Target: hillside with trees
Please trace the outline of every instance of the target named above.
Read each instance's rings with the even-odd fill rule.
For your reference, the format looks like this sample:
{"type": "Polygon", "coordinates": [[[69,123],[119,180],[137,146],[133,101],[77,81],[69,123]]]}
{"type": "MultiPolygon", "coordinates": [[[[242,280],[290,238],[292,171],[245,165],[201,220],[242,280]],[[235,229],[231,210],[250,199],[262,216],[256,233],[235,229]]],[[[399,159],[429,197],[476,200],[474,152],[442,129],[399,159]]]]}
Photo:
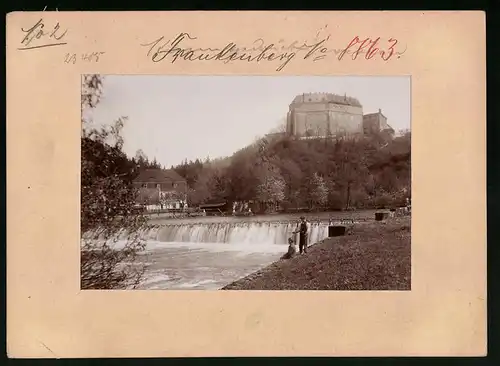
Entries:
{"type": "Polygon", "coordinates": [[[257,202],[259,211],[274,211],[279,208],[286,211],[301,210],[334,210],[376,208],[404,205],[406,198],[410,198],[411,186],[411,133],[407,132],[389,141],[379,136],[366,137],[362,139],[318,139],[300,140],[286,135],[264,138],[224,159],[203,163],[199,160],[183,163],[173,168],[188,181],[189,189],[188,201],[191,206],[222,201],[257,202]]]}

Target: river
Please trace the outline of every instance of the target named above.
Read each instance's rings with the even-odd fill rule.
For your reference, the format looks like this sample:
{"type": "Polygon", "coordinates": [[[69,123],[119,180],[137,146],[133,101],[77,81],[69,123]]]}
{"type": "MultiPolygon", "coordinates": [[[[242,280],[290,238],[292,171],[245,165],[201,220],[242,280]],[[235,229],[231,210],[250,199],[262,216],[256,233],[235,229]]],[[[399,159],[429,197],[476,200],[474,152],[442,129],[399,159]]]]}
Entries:
{"type": "MultiPolygon", "coordinates": [[[[152,215],[149,221],[150,228],[143,234],[147,244],[145,252],[141,256],[142,261],[147,265],[144,278],[138,289],[147,290],[216,290],[234,281],[258,270],[279,259],[287,250],[287,241],[297,226],[297,222],[301,214],[272,215],[245,217],[206,217],[175,219],[152,215]]],[[[305,214],[309,222],[310,245],[327,237],[329,220],[337,222],[343,219],[363,220],[374,218],[374,211],[364,211],[305,214]]]]}

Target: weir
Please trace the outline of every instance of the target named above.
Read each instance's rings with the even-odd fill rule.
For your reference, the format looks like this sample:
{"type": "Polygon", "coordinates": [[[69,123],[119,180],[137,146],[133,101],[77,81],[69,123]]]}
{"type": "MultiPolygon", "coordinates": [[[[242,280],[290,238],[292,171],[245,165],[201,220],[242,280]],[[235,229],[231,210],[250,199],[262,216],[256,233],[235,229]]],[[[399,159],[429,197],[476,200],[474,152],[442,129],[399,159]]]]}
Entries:
{"type": "MultiPolygon", "coordinates": [[[[278,244],[283,245],[288,244],[288,239],[294,236],[293,231],[298,229],[298,220],[261,220],[249,219],[245,221],[232,218],[220,218],[218,222],[214,221],[199,220],[187,221],[172,221],[149,225],[139,233],[134,233],[134,237],[138,235],[142,240],[149,242],[148,247],[154,246],[153,242],[160,243],[221,244],[234,244],[234,247],[255,244],[278,244]]],[[[352,224],[367,220],[364,218],[337,218],[333,220],[318,219],[308,221],[308,244],[313,244],[322,240],[328,236],[328,225],[333,224],[352,224]]],[[[82,234],[82,239],[89,239],[93,241],[114,241],[113,247],[123,245],[129,235],[126,230],[122,230],[114,237],[117,239],[106,239],[101,236],[95,237],[96,232],[90,232],[82,234]]],[[[298,243],[298,234],[295,234],[296,243],[298,243]]]]}
{"type": "MultiPolygon", "coordinates": [[[[142,239],[166,242],[212,243],[245,244],[287,244],[289,238],[293,236],[293,231],[297,229],[297,222],[241,222],[239,223],[213,223],[173,224],[153,225],[143,233],[142,239]]],[[[309,243],[314,243],[327,237],[328,233],[328,222],[316,222],[314,223],[309,223],[309,243]]]]}
{"type": "MultiPolygon", "coordinates": [[[[230,218],[221,218],[219,222],[198,220],[190,222],[169,221],[151,224],[138,234],[145,242],[144,259],[148,265],[139,289],[219,289],[276,261],[286,252],[288,241],[298,227],[297,220],[266,221],[262,220],[235,221],[230,218]]],[[[334,221],[324,220],[309,221],[309,233],[308,244],[311,245],[321,241],[327,237],[329,224],[341,222],[342,218],[334,221]]],[[[117,249],[127,244],[127,233],[123,229],[114,239],[102,240],[117,249]]],[[[85,236],[97,247],[101,241],[85,236]]],[[[295,237],[298,245],[298,233],[295,237]]]]}

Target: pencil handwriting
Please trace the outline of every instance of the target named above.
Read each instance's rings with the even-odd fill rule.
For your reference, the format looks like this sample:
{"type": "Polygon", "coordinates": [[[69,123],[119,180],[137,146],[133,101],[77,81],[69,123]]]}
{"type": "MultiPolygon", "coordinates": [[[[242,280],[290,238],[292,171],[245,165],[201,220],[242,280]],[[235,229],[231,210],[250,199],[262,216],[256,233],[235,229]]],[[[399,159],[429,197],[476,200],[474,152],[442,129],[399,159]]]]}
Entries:
{"type": "Polygon", "coordinates": [[[101,57],[101,56],[105,54],[105,52],[100,51],[98,52],[90,52],[78,54],[76,53],[66,53],[65,57],[64,58],[64,63],[69,64],[76,64],[78,60],[81,60],[81,62],[92,63],[98,63],[101,57]]]}

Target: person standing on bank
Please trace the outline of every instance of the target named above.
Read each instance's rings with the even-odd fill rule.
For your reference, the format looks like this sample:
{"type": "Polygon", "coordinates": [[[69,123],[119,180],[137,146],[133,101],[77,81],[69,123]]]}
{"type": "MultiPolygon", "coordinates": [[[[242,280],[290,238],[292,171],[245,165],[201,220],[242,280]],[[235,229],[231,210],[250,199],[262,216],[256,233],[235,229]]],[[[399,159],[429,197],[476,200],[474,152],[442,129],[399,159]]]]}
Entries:
{"type": "Polygon", "coordinates": [[[295,233],[299,233],[299,252],[300,254],[305,253],[307,253],[307,246],[308,232],[308,228],[306,220],[304,216],[303,215],[300,219],[299,228],[295,233]]]}

